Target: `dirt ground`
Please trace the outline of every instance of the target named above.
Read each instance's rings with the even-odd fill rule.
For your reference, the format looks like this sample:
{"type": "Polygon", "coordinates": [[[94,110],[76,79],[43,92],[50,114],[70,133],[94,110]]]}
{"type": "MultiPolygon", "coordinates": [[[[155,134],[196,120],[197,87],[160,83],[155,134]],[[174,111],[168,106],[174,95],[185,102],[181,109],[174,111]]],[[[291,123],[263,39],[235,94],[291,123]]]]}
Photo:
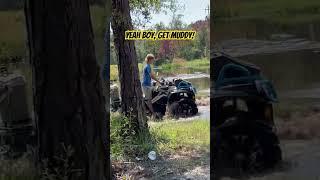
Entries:
{"type": "Polygon", "coordinates": [[[114,167],[115,171],[119,170],[117,173],[119,179],[126,177],[128,179],[136,179],[145,180],[149,179],[178,180],[191,180],[195,179],[200,180],[210,180],[209,172],[210,173],[210,152],[188,151],[181,151],[179,152],[175,152],[175,154],[169,154],[160,156],[156,160],[152,161],[147,158],[138,160],[131,162],[114,163],[114,167]]]}
{"type": "MultiPolygon", "coordinates": [[[[278,129],[278,133],[280,138],[280,143],[282,151],[283,161],[278,167],[273,170],[263,174],[248,178],[243,178],[250,180],[314,180],[320,180],[320,168],[319,170],[320,161],[320,113],[318,108],[314,108],[308,112],[301,113],[297,113],[293,115],[288,116],[289,119],[276,119],[278,129]]],[[[221,178],[224,180],[229,180],[232,178],[221,178]]]]}
{"type": "MultiPolygon", "coordinates": [[[[257,175],[253,177],[247,178],[243,178],[250,180],[316,180],[320,179],[319,163],[320,161],[320,140],[284,140],[281,142],[281,146],[283,153],[283,160],[282,164],[280,164],[278,168],[270,172],[263,174],[257,175]]],[[[231,180],[231,178],[223,178],[223,180],[231,180]]]]}

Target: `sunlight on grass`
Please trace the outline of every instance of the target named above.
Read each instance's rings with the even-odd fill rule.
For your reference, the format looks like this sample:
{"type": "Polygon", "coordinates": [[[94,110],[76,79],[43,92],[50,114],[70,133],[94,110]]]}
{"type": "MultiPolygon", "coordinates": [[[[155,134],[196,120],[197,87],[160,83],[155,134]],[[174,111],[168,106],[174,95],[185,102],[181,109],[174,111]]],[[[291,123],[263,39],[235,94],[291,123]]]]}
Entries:
{"type": "Polygon", "coordinates": [[[161,72],[164,73],[171,73],[175,74],[178,73],[183,74],[187,74],[191,71],[189,70],[203,72],[208,72],[208,70],[210,66],[210,62],[208,58],[203,58],[201,59],[197,59],[181,62],[176,62],[168,63],[160,65],[161,72]]]}
{"type": "MultiPolygon", "coordinates": [[[[178,62],[166,63],[159,66],[159,71],[160,73],[171,74],[187,74],[194,71],[198,72],[202,72],[206,73],[209,72],[210,64],[210,62],[208,58],[204,58],[200,59],[196,59],[188,61],[181,62],[181,61],[178,62]]],[[[118,81],[119,77],[118,76],[118,70],[117,65],[110,65],[110,79],[118,81]]],[[[141,75],[144,64],[142,63],[140,63],[138,64],[139,68],[139,75],[141,75]]]]}
{"type": "Polygon", "coordinates": [[[111,149],[112,159],[117,160],[132,158],[146,155],[151,150],[157,151],[160,154],[171,153],[177,151],[188,151],[199,150],[208,152],[210,143],[210,124],[209,120],[204,120],[200,119],[175,121],[176,120],[165,120],[161,122],[149,122],[149,129],[150,133],[143,133],[137,134],[133,133],[130,127],[130,121],[128,118],[124,117],[118,113],[112,113],[111,116],[110,126],[111,149]]]}
{"type": "MultiPolygon", "coordinates": [[[[118,71],[118,66],[114,64],[111,64],[110,67],[110,80],[118,81],[119,80],[118,71]]],[[[139,71],[139,76],[141,75],[144,63],[143,65],[143,63],[139,63],[138,65],[139,71]]]]}
{"type": "Polygon", "coordinates": [[[168,121],[156,123],[150,123],[150,129],[151,133],[155,139],[156,143],[157,143],[158,151],[162,153],[165,152],[169,152],[182,149],[189,150],[208,150],[210,142],[210,126],[208,120],[193,120],[191,121],[168,121]]]}

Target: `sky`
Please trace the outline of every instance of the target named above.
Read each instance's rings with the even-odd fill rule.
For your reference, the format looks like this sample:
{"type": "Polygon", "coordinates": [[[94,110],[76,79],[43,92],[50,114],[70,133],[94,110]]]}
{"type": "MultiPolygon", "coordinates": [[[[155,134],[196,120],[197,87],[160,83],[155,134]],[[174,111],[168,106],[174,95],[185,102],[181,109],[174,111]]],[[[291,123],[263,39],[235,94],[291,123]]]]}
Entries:
{"type": "MultiPolygon", "coordinates": [[[[185,23],[189,24],[198,20],[204,20],[207,15],[209,14],[208,10],[206,10],[210,4],[210,0],[177,0],[180,5],[184,6],[184,8],[178,11],[177,14],[182,14],[182,21],[185,23]]],[[[155,24],[162,22],[167,25],[168,25],[171,20],[171,15],[173,15],[169,12],[168,14],[163,13],[157,14],[153,14],[150,23],[146,24],[145,28],[147,28],[151,27],[155,24]]],[[[110,25],[110,30],[112,35],[112,29],[110,25]]]]}
{"type": "MultiPolygon", "coordinates": [[[[204,9],[207,9],[210,3],[210,1],[208,0],[178,0],[178,3],[184,5],[185,9],[184,7],[183,9],[178,11],[177,14],[181,14],[183,15],[182,20],[184,23],[188,23],[194,22],[198,20],[204,20],[206,16],[207,16],[209,12],[206,10],[204,9]]],[[[149,26],[157,23],[162,22],[165,24],[169,24],[169,23],[171,19],[171,15],[170,11],[167,15],[164,13],[158,14],[154,14],[152,17],[151,22],[149,25],[149,26]]]]}

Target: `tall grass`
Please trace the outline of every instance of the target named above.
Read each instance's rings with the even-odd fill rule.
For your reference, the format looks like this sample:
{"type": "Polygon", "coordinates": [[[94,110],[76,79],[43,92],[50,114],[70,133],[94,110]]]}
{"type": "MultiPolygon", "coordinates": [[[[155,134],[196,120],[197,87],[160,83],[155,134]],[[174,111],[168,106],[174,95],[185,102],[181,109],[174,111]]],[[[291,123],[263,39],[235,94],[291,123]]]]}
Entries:
{"type": "Polygon", "coordinates": [[[147,132],[143,132],[138,134],[134,131],[129,118],[125,117],[118,113],[112,113],[110,119],[111,119],[110,124],[110,132],[111,158],[118,160],[125,159],[142,155],[154,149],[154,140],[152,136],[147,132]]]}
{"type": "MultiPolygon", "coordinates": [[[[110,80],[114,80],[117,81],[119,80],[118,70],[118,66],[114,64],[113,64],[111,65],[110,66],[110,80]]],[[[144,64],[142,63],[138,63],[139,73],[139,78],[140,76],[141,75],[144,64]]]]}

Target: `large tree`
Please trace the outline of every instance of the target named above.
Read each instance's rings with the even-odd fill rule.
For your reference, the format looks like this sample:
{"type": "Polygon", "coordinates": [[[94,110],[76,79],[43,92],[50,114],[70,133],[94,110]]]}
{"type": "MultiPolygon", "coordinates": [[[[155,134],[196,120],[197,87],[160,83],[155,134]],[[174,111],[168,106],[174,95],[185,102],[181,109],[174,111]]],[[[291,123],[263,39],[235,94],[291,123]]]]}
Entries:
{"type": "Polygon", "coordinates": [[[96,60],[95,54],[94,39],[90,16],[89,4],[88,0],[43,0],[39,1],[27,0],[25,9],[31,62],[33,67],[33,82],[34,104],[35,116],[38,127],[39,147],[39,156],[40,160],[47,159],[49,163],[47,168],[52,169],[58,168],[60,161],[55,157],[60,157],[64,152],[63,145],[72,148],[74,152],[71,157],[68,157],[72,162],[68,179],[85,179],[104,180],[109,179],[110,171],[109,163],[108,142],[109,136],[107,130],[109,127],[105,106],[105,100],[102,93],[100,70],[96,60]]]}
{"type": "Polygon", "coordinates": [[[112,0],[112,19],[111,23],[113,31],[115,48],[117,53],[118,69],[121,88],[120,87],[122,101],[121,106],[121,110],[126,116],[130,116],[131,123],[136,131],[146,130],[147,128],[146,118],[144,109],[141,86],[139,78],[139,72],[136,51],[134,41],[125,40],[125,31],[133,29],[130,13],[130,9],[128,0],[112,0]]]}

